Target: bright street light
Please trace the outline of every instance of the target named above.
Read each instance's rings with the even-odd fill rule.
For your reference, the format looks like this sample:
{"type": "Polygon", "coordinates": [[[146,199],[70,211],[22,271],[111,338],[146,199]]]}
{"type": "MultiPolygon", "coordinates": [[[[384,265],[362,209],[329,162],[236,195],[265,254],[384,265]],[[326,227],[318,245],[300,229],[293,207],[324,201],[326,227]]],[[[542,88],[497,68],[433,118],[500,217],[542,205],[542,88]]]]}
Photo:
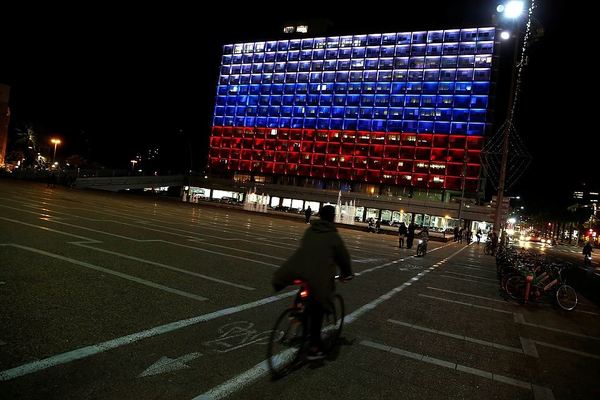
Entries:
{"type": "Polygon", "coordinates": [[[509,31],[502,31],[500,35],[501,39],[504,40],[508,40],[510,37],[511,36],[509,31]]]}
{"type": "Polygon", "coordinates": [[[54,144],[54,149],[53,162],[55,161],[57,146],[57,145],[61,144],[61,140],[60,139],[52,138],[51,141],[52,144],[54,144]]]}
{"type": "Polygon", "coordinates": [[[520,16],[524,9],[524,1],[512,0],[514,1],[510,1],[505,5],[504,10],[504,15],[508,18],[514,19],[520,16]]]}

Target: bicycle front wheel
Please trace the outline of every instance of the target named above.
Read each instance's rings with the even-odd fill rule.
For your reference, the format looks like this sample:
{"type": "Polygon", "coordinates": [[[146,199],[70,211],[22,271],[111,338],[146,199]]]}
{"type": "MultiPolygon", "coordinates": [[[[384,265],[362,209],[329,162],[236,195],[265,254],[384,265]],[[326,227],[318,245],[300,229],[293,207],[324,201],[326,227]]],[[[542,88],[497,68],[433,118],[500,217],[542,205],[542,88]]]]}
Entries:
{"type": "Polygon", "coordinates": [[[324,349],[326,352],[330,352],[336,347],[343,328],[345,313],[345,307],[343,299],[340,294],[335,294],[333,298],[333,306],[331,312],[326,312],[323,320],[322,337],[324,349]]]}
{"type": "Polygon", "coordinates": [[[556,292],[556,296],[557,304],[563,309],[569,311],[573,310],[576,307],[578,300],[576,292],[571,286],[565,285],[561,285],[556,292]]]}
{"type": "Polygon", "coordinates": [[[305,316],[296,308],[289,308],[282,313],[277,320],[270,334],[267,350],[267,361],[270,372],[273,379],[278,379],[288,374],[297,362],[300,353],[306,341],[306,337],[304,325],[302,318],[305,316]]]}

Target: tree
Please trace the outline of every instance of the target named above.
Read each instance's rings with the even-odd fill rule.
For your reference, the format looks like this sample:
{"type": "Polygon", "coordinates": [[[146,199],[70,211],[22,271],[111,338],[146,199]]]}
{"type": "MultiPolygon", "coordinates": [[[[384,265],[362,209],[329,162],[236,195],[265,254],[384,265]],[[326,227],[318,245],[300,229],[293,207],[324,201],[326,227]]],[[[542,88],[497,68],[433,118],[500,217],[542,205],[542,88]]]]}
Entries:
{"type": "Polygon", "coordinates": [[[31,123],[26,123],[21,127],[17,127],[15,130],[16,137],[15,144],[15,149],[23,152],[25,160],[24,165],[38,165],[38,135],[31,123]]]}

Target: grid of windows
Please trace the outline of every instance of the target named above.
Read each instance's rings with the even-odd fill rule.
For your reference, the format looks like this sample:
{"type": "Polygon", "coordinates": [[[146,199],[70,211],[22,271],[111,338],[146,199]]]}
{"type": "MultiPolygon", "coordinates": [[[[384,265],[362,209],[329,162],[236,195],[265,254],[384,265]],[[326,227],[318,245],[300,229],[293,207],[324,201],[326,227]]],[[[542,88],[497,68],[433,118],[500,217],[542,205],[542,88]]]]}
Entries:
{"type": "MultiPolygon", "coordinates": [[[[233,44],[224,46],[213,120],[213,139],[217,140],[235,127],[257,128],[254,132],[262,132],[261,128],[290,132],[310,132],[333,131],[351,135],[363,132],[378,134],[438,134],[465,137],[483,136],[485,132],[495,28],[473,28],[413,32],[327,37],[233,44]]],[[[218,157],[211,157],[211,165],[220,168],[236,159],[243,161],[237,164],[238,170],[252,170],[239,153],[223,151],[228,148],[211,140],[211,154],[219,153],[218,157]]],[[[381,166],[379,175],[360,177],[353,175],[322,173],[324,177],[384,182],[387,175],[381,166]]],[[[299,175],[319,176],[300,168],[295,170],[266,168],[274,173],[295,173],[299,175]]],[[[394,182],[420,185],[412,178],[399,182],[394,174],[394,182]]],[[[366,152],[367,164],[374,164],[372,152],[366,152]]],[[[314,151],[313,166],[327,157],[317,157],[314,151]]],[[[441,187],[447,186],[448,179],[444,179],[441,187]]],[[[324,162],[319,167],[326,169],[328,163],[324,162]]],[[[324,154],[331,154],[328,145],[324,154]]],[[[361,166],[353,161],[352,168],[361,166]]],[[[425,181],[432,182],[428,174],[425,181]]],[[[429,163],[428,158],[420,159],[429,163]]]]}
{"type": "Polygon", "coordinates": [[[264,174],[297,175],[318,178],[348,180],[456,190],[461,190],[462,174],[465,173],[465,191],[476,191],[480,169],[479,158],[484,138],[480,136],[433,134],[421,134],[276,128],[214,127],[211,138],[209,159],[212,166],[223,170],[246,171],[264,174]]]}

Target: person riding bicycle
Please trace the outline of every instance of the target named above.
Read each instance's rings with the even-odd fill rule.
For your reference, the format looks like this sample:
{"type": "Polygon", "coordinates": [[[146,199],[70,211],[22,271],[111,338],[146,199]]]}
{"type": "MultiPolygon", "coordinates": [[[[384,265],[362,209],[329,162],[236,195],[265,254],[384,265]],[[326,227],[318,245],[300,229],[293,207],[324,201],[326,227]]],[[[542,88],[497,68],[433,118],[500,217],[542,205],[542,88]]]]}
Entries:
{"type": "Polygon", "coordinates": [[[342,281],[353,277],[350,255],[334,224],[335,209],[331,204],[321,208],[319,213],[320,219],[313,222],[306,230],[301,240],[299,248],[293,253],[273,275],[272,284],[275,290],[279,291],[291,284],[297,279],[307,283],[311,293],[307,309],[310,321],[310,346],[307,359],[312,360],[324,358],[323,348],[320,333],[325,312],[332,311],[332,302],[335,286],[336,264],[339,268],[342,281]]]}
{"type": "Polygon", "coordinates": [[[423,228],[419,234],[421,240],[417,247],[417,254],[425,255],[425,253],[427,249],[427,245],[429,238],[429,231],[427,227],[423,227],[423,228]]]}

